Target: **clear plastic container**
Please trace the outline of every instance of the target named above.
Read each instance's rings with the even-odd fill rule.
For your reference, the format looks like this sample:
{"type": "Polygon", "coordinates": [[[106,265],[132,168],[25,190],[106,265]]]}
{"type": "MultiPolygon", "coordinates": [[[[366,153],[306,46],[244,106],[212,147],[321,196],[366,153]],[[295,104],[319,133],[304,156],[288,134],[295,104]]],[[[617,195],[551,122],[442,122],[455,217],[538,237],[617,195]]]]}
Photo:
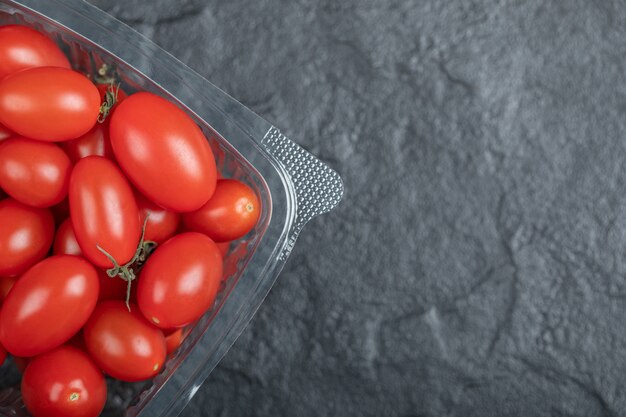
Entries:
{"type": "MultiPolygon", "coordinates": [[[[203,130],[215,153],[219,165],[228,177],[240,179],[253,187],[262,203],[262,215],[255,229],[231,249],[225,260],[225,266],[228,276],[213,309],[197,322],[177,352],[167,363],[162,373],[151,381],[134,385],[109,382],[110,399],[103,415],[150,416],[175,416],[179,414],[249,322],[272,286],[287,259],[302,228],[313,217],[331,210],[340,202],[344,188],[337,173],[280,133],[278,129],[195,73],[179,61],[133,30],[100,10],[80,0],[28,0],[12,1],[0,0],[0,24],[18,23],[32,27],[47,34],[65,50],[76,69],[93,74],[105,63],[118,74],[126,91],[145,90],[161,95],[178,104],[192,116],[203,130]]],[[[0,416],[26,416],[15,385],[17,376],[0,375],[0,416]]]]}

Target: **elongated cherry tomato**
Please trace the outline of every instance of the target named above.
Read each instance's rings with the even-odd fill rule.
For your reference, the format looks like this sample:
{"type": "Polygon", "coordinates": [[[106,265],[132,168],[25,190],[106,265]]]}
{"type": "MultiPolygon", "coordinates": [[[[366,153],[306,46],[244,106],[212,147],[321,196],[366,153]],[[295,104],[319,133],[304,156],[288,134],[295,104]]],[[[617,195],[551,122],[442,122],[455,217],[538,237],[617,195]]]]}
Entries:
{"type": "Polygon", "coordinates": [[[165,209],[155,204],[137,192],[136,198],[141,217],[142,225],[147,215],[149,215],[146,226],[145,237],[145,241],[152,241],[160,244],[164,242],[175,234],[178,228],[180,221],[180,214],[165,209]]]}
{"type": "Polygon", "coordinates": [[[31,357],[55,348],[68,340],[85,324],[96,304],[99,288],[98,277],[95,268],[82,258],[68,255],[57,255],[43,260],[23,274],[13,287],[3,304],[0,319],[0,341],[11,354],[18,356],[31,357]]]}
{"type": "Polygon", "coordinates": [[[220,243],[216,243],[220,252],[222,255],[222,257],[226,257],[230,249],[231,243],[232,242],[218,242],[220,243]]]}
{"type": "Polygon", "coordinates": [[[4,301],[12,288],[17,279],[17,277],[10,277],[8,278],[0,278],[0,304],[4,301]]]}
{"type": "Polygon", "coordinates": [[[88,350],[91,356],[102,370],[109,375],[120,380],[130,382],[145,380],[154,376],[160,371],[164,363],[166,355],[166,346],[165,339],[161,331],[147,322],[135,304],[130,305],[131,311],[129,312],[124,302],[111,300],[100,303],[83,329],[83,333],[88,350]]]}
{"type": "Polygon", "coordinates": [[[199,210],[183,214],[183,220],[187,229],[203,233],[210,237],[217,242],[231,241],[246,235],[256,224],[260,215],[260,204],[254,192],[251,188],[239,181],[230,179],[226,179],[217,181],[217,186],[214,194],[208,202],[199,210]]]}
{"type": "Polygon", "coordinates": [[[76,139],[61,142],[61,146],[74,164],[84,157],[93,155],[97,156],[101,156],[111,160],[114,159],[113,151],[110,144],[108,129],[108,119],[103,123],[97,123],[90,131],[76,139]]]}
{"type": "Polygon", "coordinates": [[[143,92],[131,95],[122,102],[114,112],[110,124],[110,136],[113,149],[118,162],[130,180],[140,192],[159,205],[171,211],[182,212],[195,210],[201,207],[213,194],[216,181],[216,166],[212,151],[201,130],[188,115],[169,101],[150,93],[143,92]]]}
{"type": "Polygon", "coordinates": [[[184,329],[180,328],[166,336],[167,355],[169,355],[176,351],[181,344],[184,339],[184,329]]]}
{"type": "MultiPolygon", "coordinates": [[[[98,273],[100,285],[100,291],[98,299],[98,303],[105,300],[125,300],[127,292],[127,282],[118,277],[110,277],[103,271],[99,269],[98,273]]],[[[131,294],[131,301],[133,298],[131,294]]]]}
{"type": "Polygon", "coordinates": [[[190,232],[177,235],[158,247],[145,264],[139,278],[137,294],[139,307],[146,318],[155,325],[163,329],[182,327],[193,322],[212,306],[220,285],[222,274],[222,257],[216,244],[204,234],[190,232]]]}
{"type": "Polygon", "coordinates": [[[54,235],[54,220],[48,209],[39,209],[26,206],[12,199],[0,200],[0,276],[14,276],[19,275],[43,258],[48,251],[52,243],[54,235]]]}
{"type": "Polygon", "coordinates": [[[7,357],[7,353],[3,346],[0,343],[0,366],[2,366],[7,357]]]}
{"type": "Polygon", "coordinates": [[[72,346],[63,346],[33,359],[25,371],[22,379],[21,388],[24,404],[33,417],[98,417],[106,404],[107,390],[104,376],[87,354],[72,346]]]}
{"type": "Polygon", "coordinates": [[[0,79],[7,75],[27,68],[48,66],[55,67],[70,68],[70,63],[64,54],[54,42],[44,35],[29,27],[16,25],[7,25],[0,27],[0,79]]]}
{"type": "Polygon", "coordinates": [[[135,253],[140,239],[141,231],[138,209],[132,189],[124,176],[114,163],[102,157],[90,156],[80,160],[75,166],[71,176],[69,195],[71,218],[76,238],[85,257],[97,266],[103,268],[111,268],[114,264],[98,249],[98,245],[107,252],[121,265],[131,260],[135,253]]]}
{"type": "Polygon", "coordinates": [[[71,255],[82,255],[82,253],[75,236],[71,221],[68,217],[58,228],[53,245],[53,254],[58,255],[64,254],[71,255]]]}
{"type": "Polygon", "coordinates": [[[16,135],[3,125],[0,124],[0,143],[9,138],[13,136],[15,136],[16,135]]]}
{"type": "Polygon", "coordinates": [[[94,84],[82,74],[65,68],[39,67],[21,71],[7,76],[0,81],[0,122],[16,133],[34,139],[45,141],[63,141],[77,138],[86,133],[95,125],[100,111],[100,95],[94,84]]]}
{"type": "Polygon", "coordinates": [[[3,141],[0,145],[0,186],[14,199],[27,205],[35,207],[49,207],[59,203],[67,196],[69,181],[72,165],[67,155],[55,144],[37,141],[20,137],[15,137],[3,141]]]}

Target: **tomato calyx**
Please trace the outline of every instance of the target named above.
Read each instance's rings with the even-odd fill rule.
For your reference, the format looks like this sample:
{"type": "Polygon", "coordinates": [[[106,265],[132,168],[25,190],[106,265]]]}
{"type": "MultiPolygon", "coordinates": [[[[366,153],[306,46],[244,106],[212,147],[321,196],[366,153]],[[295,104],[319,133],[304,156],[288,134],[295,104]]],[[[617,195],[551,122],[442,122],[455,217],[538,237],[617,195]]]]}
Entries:
{"type": "Polygon", "coordinates": [[[111,110],[117,102],[120,85],[119,83],[115,84],[114,80],[111,80],[108,88],[105,94],[105,98],[104,102],[100,105],[100,112],[97,119],[98,123],[104,123],[111,110]]]}
{"type": "Polygon", "coordinates": [[[148,258],[157,247],[157,243],[152,241],[145,241],[145,232],[149,215],[148,213],[143,224],[141,237],[134,256],[128,263],[121,265],[116,261],[114,257],[98,244],[96,245],[97,249],[103,253],[112,263],[113,267],[105,271],[110,278],[119,277],[127,282],[126,301],[126,305],[129,311],[131,311],[130,302],[132,283],[137,277],[139,272],[148,258]]]}

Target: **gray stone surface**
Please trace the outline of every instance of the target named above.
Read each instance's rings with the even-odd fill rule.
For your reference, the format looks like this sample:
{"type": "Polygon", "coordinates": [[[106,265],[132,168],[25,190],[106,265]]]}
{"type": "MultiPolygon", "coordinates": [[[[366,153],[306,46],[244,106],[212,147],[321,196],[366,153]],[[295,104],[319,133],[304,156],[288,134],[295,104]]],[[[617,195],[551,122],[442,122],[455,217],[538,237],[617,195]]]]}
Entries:
{"type": "Polygon", "coordinates": [[[257,316],[182,415],[186,416],[616,416],[625,414],[626,280],[626,117],[626,7],[621,1],[390,0],[255,1],[91,0],[96,5],[130,24],[339,170],[346,184],[346,198],[338,210],[313,222],[304,231],[285,270],[257,316]]]}

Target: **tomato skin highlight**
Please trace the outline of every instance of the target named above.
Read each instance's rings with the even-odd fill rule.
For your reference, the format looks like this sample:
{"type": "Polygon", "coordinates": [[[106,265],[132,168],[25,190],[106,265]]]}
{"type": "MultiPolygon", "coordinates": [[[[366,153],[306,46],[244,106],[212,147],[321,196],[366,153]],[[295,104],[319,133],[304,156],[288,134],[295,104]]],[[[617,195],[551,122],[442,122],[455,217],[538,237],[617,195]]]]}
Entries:
{"type": "Polygon", "coordinates": [[[49,210],[28,207],[12,199],[8,198],[0,201],[0,276],[8,277],[19,275],[45,257],[52,243],[54,235],[54,220],[49,210]]]}
{"type": "Polygon", "coordinates": [[[71,221],[69,218],[62,222],[60,226],[58,227],[53,245],[53,255],[60,255],[65,254],[68,255],[82,255],[82,253],[75,236],[71,221]]]}
{"type": "Polygon", "coordinates": [[[31,360],[24,373],[21,385],[22,396],[27,409],[35,417],[98,417],[106,404],[107,390],[104,376],[87,354],[72,346],[63,346],[52,351],[43,354],[31,360]]]}
{"type": "Polygon", "coordinates": [[[217,242],[231,241],[245,236],[256,224],[260,216],[260,204],[256,195],[252,189],[240,181],[229,179],[218,180],[215,192],[209,201],[197,211],[183,214],[183,221],[187,229],[203,233],[217,242]]]}
{"type": "Polygon", "coordinates": [[[202,131],[186,113],[165,99],[147,92],[141,92],[128,96],[115,110],[110,121],[110,139],[117,161],[130,180],[140,192],[157,204],[171,211],[184,212],[198,209],[211,197],[215,188],[217,172],[213,153],[202,131]]]}
{"type": "Polygon", "coordinates": [[[6,193],[21,203],[34,207],[45,208],[59,203],[67,196],[69,181],[72,165],[67,155],[55,144],[42,142],[20,137],[14,137],[3,141],[0,145],[0,185],[6,193]]]}
{"type": "Polygon", "coordinates": [[[112,268],[113,264],[97,247],[98,245],[109,253],[121,265],[125,264],[133,258],[141,236],[141,228],[138,209],[132,189],[123,174],[115,164],[105,158],[97,156],[90,156],[80,160],[75,166],[70,179],[69,195],[71,219],[76,238],[85,257],[100,268],[112,268]]]}
{"type": "Polygon", "coordinates": [[[157,205],[149,200],[143,195],[136,193],[136,198],[141,218],[142,225],[149,213],[148,220],[146,224],[145,240],[155,242],[159,244],[163,243],[175,234],[180,223],[180,214],[165,209],[157,205]]]}
{"type": "Polygon", "coordinates": [[[166,347],[165,338],[161,330],[151,325],[141,314],[135,304],[130,304],[130,313],[124,301],[109,300],[99,303],[83,330],[84,339],[91,357],[105,373],[117,379],[128,382],[141,381],[152,377],[160,371],[165,361],[166,353],[166,347]]]}
{"type": "Polygon", "coordinates": [[[38,67],[24,70],[11,74],[0,80],[0,122],[11,130],[20,135],[33,139],[44,141],[63,141],[77,138],[86,133],[95,126],[100,110],[100,95],[94,84],[82,74],[65,68],[49,67],[38,67]]]}
{"type": "Polygon", "coordinates": [[[35,356],[61,345],[72,337],[85,324],[96,304],[99,288],[98,276],[94,267],[80,257],[67,255],[59,255],[50,257],[40,262],[25,272],[14,285],[3,304],[0,319],[0,341],[11,355],[26,357],[35,356]]]}
{"type": "Polygon", "coordinates": [[[137,300],[142,313],[151,323],[163,329],[183,327],[191,323],[203,315],[213,304],[220,286],[223,268],[221,254],[215,243],[204,234],[190,232],[177,235],[158,247],[144,265],[137,283],[137,300]]]}
{"type": "Polygon", "coordinates": [[[9,74],[28,68],[49,66],[54,67],[71,68],[70,64],[67,58],[57,45],[49,38],[35,30],[25,26],[15,25],[8,25],[0,27],[0,79],[9,74]]]}

